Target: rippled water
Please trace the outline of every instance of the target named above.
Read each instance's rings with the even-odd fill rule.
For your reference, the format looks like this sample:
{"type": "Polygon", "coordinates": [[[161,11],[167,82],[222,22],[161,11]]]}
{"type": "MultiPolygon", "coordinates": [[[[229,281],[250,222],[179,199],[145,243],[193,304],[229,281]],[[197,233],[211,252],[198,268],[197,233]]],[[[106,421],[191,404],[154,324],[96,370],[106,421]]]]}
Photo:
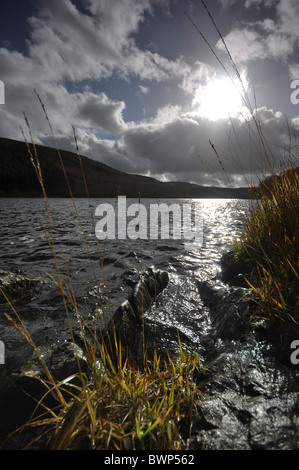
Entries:
{"type": "MultiPolygon", "coordinates": [[[[203,339],[209,328],[209,318],[198,294],[195,280],[209,279],[219,272],[221,255],[230,248],[231,241],[236,237],[241,226],[242,217],[249,203],[244,200],[205,199],[168,201],[146,200],[141,202],[147,209],[149,204],[162,202],[183,204],[189,203],[202,214],[204,235],[202,248],[190,252],[185,249],[183,240],[129,240],[110,240],[97,242],[94,229],[95,209],[104,200],[75,199],[76,205],[80,217],[79,221],[71,199],[50,199],[52,219],[47,218],[43,199],[0,199],[0,235],[1,245],[0,256],[2,269],[10,271],[24,270],[29,276],[39,276],[50,280],[30,298],[18,304],[18,310],[33,336],[38,331],[38,343],[61,341],[67,333],[67,327],[62,327],[62,318],[66,317],[61,297],[61,293],[47,275],[57,277],[56,267],[48,237],[52,234],[55,241],[55,248],[61,271],[67,282],[71,281],[79,308],[87,318],[93,316],[95,310],[99,284],[101,299],[106,302],[106,285],[113,307],[126,298],[139,271],[149,266],[168,271],[170,279],[169,285],[159,300],[157,306],[147,313],[148,318],[155,319],[160,332],[172,342],[173,330],[177,328],[185,339],[193,346],[200,349],[203,339]],[[98,248],[104,257],[104,281],[101,273],[98,248]]],[[[7,334],[0,324],[0,339],[10,341],[2,336],[7,334]]],[[[71,312],[72,321],[76,321],[73,312],[71,312]]],[[[127,200],[128,204],[137,201],[127,200]]],[[[114,200],[105,201],[114,204],[114,200]]]]}

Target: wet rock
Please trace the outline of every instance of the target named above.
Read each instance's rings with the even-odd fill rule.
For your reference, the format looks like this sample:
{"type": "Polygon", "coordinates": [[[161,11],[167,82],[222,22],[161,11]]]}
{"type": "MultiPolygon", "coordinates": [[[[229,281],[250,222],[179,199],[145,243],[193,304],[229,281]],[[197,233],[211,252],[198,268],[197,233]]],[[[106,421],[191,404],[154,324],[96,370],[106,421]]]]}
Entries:
{"type": "Polygon", "coordinates": [[[195,438],[190,440],[190,449],[213,450],[298,450],[298,393],[289,394],[288,401],[275,398],[265,400],[263,396],[240,399],[240,394],[224,393],[220,395],[209,397],[203,401],[196,425],[199,428],[195,438]]]}
{"type": "Polygon", "coordinates": [[[247,283],[245,278],[250,278],[252,275],[252,267],[249,263],[239,259],[236,255],[236,251],[232,250],[222,255],[221,260],[221,278],[224,282],[235,286],[248,287],[248,283],[247,283]]]}
{"type": "Polygon", "coordinates": [[[65,342],[60,345],[53,350],[49,359],[49,368],[52,375],[56,380],[63,380],[73,375],[74,374],[78,374],[79,371],[84,374],[88,373],[89,369],[88,363],[86,358],[83,353],[82,349],[77,345],[71,342],[65,342]]]}
{"type": "MultiPolygon", "coordinates": [[[[114,344],[114,336],[121,340],[122,349],[124,350],[124,359],[129,352],[136,358],[140,352],[140,347],[142,350],[142,328],[144,328],[143,320],[144,320],[143,314],[152,306],[157,299],[157,297],[167,286],[169,279],[168,274],[163,271],[157,271],[150,267],[140,274],[139,279],[134,279],[132,291],[128,297],[116,310],[113,316],[113,320],[109,322],[106,328],[105,341],[110,346],[114,344]]],[[[148,334],[153,330],[147,328],[148,334]]]]}
{"type": "MultiPolygon", "coordinates": [[[[128,352],[132,350],[136,344],[136,341],[138,325],[136,321],[136,317],[130,302],[126,299],[119,307],[115,313],[114,317],[115,331],[121,343],[123,349],[126,353],[124,357],[126,357],[128,352]]],[[[111,325],[110,328],[110,338],[113,338],[111,331],[111,325]]]]}
{"type": "Polygon", "coordinates": [[[205,305],[209,307],[213,328],[213,335],[215,339],[227,339],[231,340],[235,338],[239,339],[243,335],[248,331],[252,329],[251,318],[251,312],[253,305],[250,301],[251,289],[239,287],[237,288],[228,286],[217,279],[213,281],[198,282],[198,286],[201,298],[205,305]]]}
{"type": "Polygon", "coordinates": [[[141,274],[139,282],[135,286],[131,295],[128,300],[130,303],[135,314],[136,319],[138,323],[141,323],[143,313],[151,306],[156,299],[159,294],[164,290],[167,285],[169,280],[168,273],[164,271],[156,271],[152,268],[149,268],[141,274]]]}
{"type": "Polygon", "coordinates": [[[207,381],[204,389],[205,397],[198,402],[198,412],[194,422],[193,435],[189,443],[189,449],[222,450],[290,450],[299,449],[299,369],[293,366],[291,362],[278,356],[271,337],[267,334],[267,329],[255,329],[251,321],[252,304],[245,300],[250,297],[250,290],[226,285],[217,279],[199,284],[200,293],[205,305],[209,306],[213,327],[209,345],[204,354],[205,377],[207,381]]]}
{"type": "Polygon", "coordinates": [[[16,273],[0,270],[0,288],[5,295],[5,297],[0,290],[0,303],[7,303],[6,296],[11,303],[12,302],[26,296],[31,293],[34,288],[35,288],[45,282],[39,278],[34,278],[29,276],[24,272],[19,271],[16,273]]]}
{"type": "MultiPolygon", "coordinates": [[[[45,368],[46,367],[56,383],[71,377],[67,384],[64,384],[64,389],[67,390],[70,384],[74,385],[82,383],[78,377],[79,371],[88,375],[89,369],[88,363],[82,351],[76,344],[66,342],[53,348],[47,347],[40,350],[44,363],[43,365],[34,353],[24,365],[19,373],[9,374],[2,372],[1,376],[0,399],[0,440],[18,426],[23,425],[31,416],[34,411],[36,415],[45,409],[41,406],[37,406],[38,401],[42,399],[43,405],[50,407],[56,407],[58,403],[51,393],[47,393],[50,389],[44,384],[49,383],[49,378],[45,368]],[[72,378],[75,374],[78,378],[72,378]]],[[[72,387],[70,391],[75,394],[77,390],[72,387]]],[[[66,392],[66,397],[69,398],[69,394],[66,392]]],[[[20,445],[25,443],[21,441],[20,445]]]]}

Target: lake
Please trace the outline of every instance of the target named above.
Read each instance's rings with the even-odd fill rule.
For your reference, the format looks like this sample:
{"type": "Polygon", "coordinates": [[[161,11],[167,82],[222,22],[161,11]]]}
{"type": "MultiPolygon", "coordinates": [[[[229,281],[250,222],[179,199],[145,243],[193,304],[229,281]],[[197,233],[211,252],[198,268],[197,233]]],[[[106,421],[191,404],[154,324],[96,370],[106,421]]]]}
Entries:
{"type": "MultiPolygon", "coordinates": [[[[169,284],[153,308],[145,314],[150,320],[154,318],[160,333],[165,339],[165,344],[170,347],[173,340],[173,331],[177,329],[189,345],[200,353],[204,340],[210,328],[209,316],[201,301],[195,281],[210,279],[219,273],[221,255],[230,249],[232,241],[237,237],[242,225],[242,218],[248,207],[248,200],[211,199],[141,200],[142,205],[148,210],[152,204],[188,204],[201,215],[203,226],[203,245],[196,249],[186,249],[183,239],[174,239],[170,239],[130,238],[98,240],[95,234],[95,227],[100,219],[96,215],[96,208],[105,203],[115,207],[116,200],[90,199],[53,199],[49,199],[50,213],[48,218],[43,199],[2,198],[0,202],[0,232],[1,248],[0,253],[1,269],[14,272],[23,271],[30,276],[39,276],[47,282],[28,297],[17,302],[15,307],[38,346],[58,343],[69,338],[69,329],[62,294],[55,281],[59,280],[57,273],[57,263],[66,294],[75,297],[78,309],[84,318],[92,319],[97,311],[104,310],[108,295],[113,309],[126,299],[140,271],[150,266],[169,273],[169,284]],[[100,256],[104,262],[101,269],[100,256]]],[[[1,304],[0,340],[4,341],[7,357],[17,357],[21,352],[20,340],[1,313],[11,313],[7,305],[1,304]]],[[[77,321],[74,309],[70,305],[69,310],[71,324],[75,326],[77,321]]],[[[139,201],[127,199],[127,206],[139,201]]]]}

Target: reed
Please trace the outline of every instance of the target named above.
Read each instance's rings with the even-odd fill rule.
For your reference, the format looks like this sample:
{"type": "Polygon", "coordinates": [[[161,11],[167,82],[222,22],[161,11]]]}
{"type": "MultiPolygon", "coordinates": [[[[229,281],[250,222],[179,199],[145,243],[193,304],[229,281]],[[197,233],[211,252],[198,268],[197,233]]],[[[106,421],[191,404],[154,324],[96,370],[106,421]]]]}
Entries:
{"type": "Polygon", "coordinates": [[[245,220],[239,241],[235,242],[236,256],[251,268],[252,274],[247,280],[254,292],[254,298],[256,305],[256,317],[271,320],[281,332],[285,339],[298,336],[299,330],[299,299],[298,295],[299,289],[299,169],[295,166],[289,167],[278,175],[273,175],[261,181],[257,191],[257,199],[252,205],[249,213],[245,220]]]}

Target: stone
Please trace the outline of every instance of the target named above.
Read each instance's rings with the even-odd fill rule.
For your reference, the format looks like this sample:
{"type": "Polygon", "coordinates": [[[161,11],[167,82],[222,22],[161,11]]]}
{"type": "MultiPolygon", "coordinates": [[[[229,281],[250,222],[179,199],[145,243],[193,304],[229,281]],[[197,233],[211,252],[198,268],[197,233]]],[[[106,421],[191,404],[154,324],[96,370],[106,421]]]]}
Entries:
{"type": "Polygon", "coordinates": [[[137,322],[140,324],[142,320],[142,315],[155,301],[158,295],[164,290],[167,285],[169,280],[168,273],[163,271],[156,271],[152,268],[149,268],[142,273],[141,274],[140,279],[134,287],[132,293],[128,299],[131,305],[136,317],[137,322]]]}
{"type": "MultiPolygon", "coordinates": [[[[122,347],[124,361],[129,356],[136,358],[142,354],[144,332],[146,331],[147,336],[151,335],[152,329],[148,328],[144,323],[144,319],[143,315],[153,304],[157,300],[157,296],[166,288],[169,280],[168,274],[163,271],[157,271],[150,267],[141,273],[133,284],[131,293],[128,297],[116,310],[113,315],[113,319],[108,322],[105,328],[104,338],[105,342],[109,347],[111,353],[115,352],[114,344],[116,336],[122,347]]],[[[101,335],[104,335],[102,330],[101,335]]]]}
{"type": "Polygon", "coordinates": [[[65,342],[55,348],[51,354],[49,361],[49,369],[53,377],[57,380],[63,380],[79,372],[86,374],[89,372],[89,366],[86,358],[83,353],[83,350],[77,345],[71,342],[65,342]]]}
{"type": "MultiPolygon", "coordinates": [[[[43,405],[54,408],[59,404],[49,391],[45,383],[50,382],[42,364],[34,353],[30,360],[26,362],[20,372],[5,376],[1,374],[1,378],[6,380],[1,382],[0,407],[0,439],[2,433],[6,435],[17,427],[22,425],[27,422],[31,416],[35,411],[35,416],[44,411],[43,406],[37,406],[38,401],[42,400],[43,405]]],[[[64,380],[79,372],[79,366],[82,373],[89,374],[89,369],[88,362],[84,356],[83,352],[77,345],[70,342],[66,342],[53,348],[48,347],[40,351],[43,357],[44,362],[55,382],[64,380]]],[[[82,381],[78,378],[69,381],[68,383],[80,385],[82,381]]],[[[69,399],[68,388],[68,384],[64,385],[66,399],[69,399]]],[[[70,390],[72,394],[76,393],[76,389],[72,386],[70,390]]]]}
{"type": "Polygon", "coordinates": [[[216,339],[230,339],[239,338],[250,329],[252,329],[251,318],[251,312],[253,305],[250,301],[251,289],[240,287],[239,288],[228,286],[218,279],[198,283],[198,286],[201,298],[205,305],[210,309],[210,313],[213,326],[213,334],[216,339]]]}
{"type": "Polygon", "coordinates": [[[226,284],[216,278],[198,285],[203,302],[209,308],[213,327],[209,344],[204,352],[205,384],[203,388],[204,398],[197,401],[197,413],[194,419],[192,436],[187,445],[190,450],[200,449],[211,450],[299,450],[299,370],[277,352],[274,339],[266,328],[255,329],[251,320],[252,306],[250,299],[250,290],[226,284]]]}
{"type": "Polygon", "coordinates": [[[235,286],[248,287],[248,283],[247,283],[245,278],[248,277],[250,278],[252,275],[252,268],[249,263],[239,259],[236,254],[235,250],[232,250],[223,254],[221,258],[221,278],[224,282],[235,286]]]}
{"type": "Polygon", "coordinates": [[[26,296],[35,288],[45,282],[41,279],[28,276],[25,272],[18,271],[17,273],[1,270],[0,271],[0,288],[5,295],[4,296],[0,290],[0,303],[6,303],[7,301],[6,296],[10,302],[12,302],[26,296]]]}

